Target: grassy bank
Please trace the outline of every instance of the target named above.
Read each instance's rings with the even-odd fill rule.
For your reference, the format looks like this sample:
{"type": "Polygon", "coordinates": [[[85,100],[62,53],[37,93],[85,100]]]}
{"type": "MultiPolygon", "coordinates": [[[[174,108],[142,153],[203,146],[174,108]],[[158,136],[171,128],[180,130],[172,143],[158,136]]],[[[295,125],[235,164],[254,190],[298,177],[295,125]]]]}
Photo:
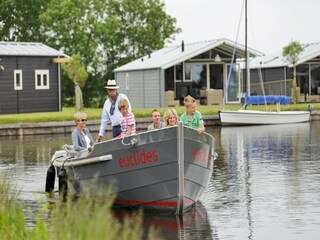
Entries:
{"type": "Polygon", "coordinates": [[[134,239],[141,239],[143,234],[147,234],[147,239],[156,239],[156,235],[155,230],[151,227],[148,232],[144,232],[141,226],[142,217],[141,213],[136,213],[121,219],[121,222],[113,216],[111,209],[112,199],[94,199],[83,196],[76,201],[68,198],[66,202],[58,202],[50,205],[45,201],[38,204],[38,213],[32,217],[34,220],[33,227],[27,226],[25,213],[32,215],[31,211],[20,205],[17,200],[17,192],[12,190],[9,184],[4,179],[0,183],[0,235],[2,240],[30,240],[65,239],[69,240],[78,239],[103,240],[134,239]]]}
{"type": "MultiPolygon", "coordinates": [[[[63,108],[63,112],[52,112],[34,113],[12,114],[0,115],[0,123],[21,123],[40,122],[63,121],[69,121],[73,120],[73,116],[75,113],[75,108],[63,108]]],[[[198,106],[197,109],[204,115],[214,115],[219,113],[217,112],[223,108],[220,106],[215,105],[213,106],[198,106]]],[[[83,111],[87,113],[89,120],[101,119],[101,108],[88,108],[83,110],[83,111]]],[[[300,104],[282,105],[280,110],[290,110],[288,111],[297,110],[308,110],[309,102],[304,104],[300,104]]],[[[150,113],[153,108],[146,108],[142,109],[133,109],[133,112],[136,118],[146,118],[150,117],[150,113]]],[[[241,107],[238,105],[229,105],[224,107],[224,109],[229,110],[236,110],[241,107]]],[[[267,108],[264,106],[251,106],[246,109],[264,110],[267,108]]],[[[180,116],[185,110],[184,106],[175,108],[180,116]]],[[[268,111],[276,111],[276,105],[268,105],[268,111]]],[[[315,110],[320,110],[320,103],[316,103],[318,104],[313,104],[315,110]]],[[[158,108],[162,116],[167,108],[158,108]]]]}

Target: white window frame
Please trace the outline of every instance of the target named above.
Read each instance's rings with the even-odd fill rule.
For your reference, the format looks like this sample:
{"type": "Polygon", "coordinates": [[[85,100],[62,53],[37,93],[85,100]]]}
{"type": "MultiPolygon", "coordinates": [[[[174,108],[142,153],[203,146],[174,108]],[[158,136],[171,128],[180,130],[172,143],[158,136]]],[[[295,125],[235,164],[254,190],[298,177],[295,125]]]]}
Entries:
{"type": "Polygon", "coordinates": [[[14,71],[14,90],[23,90],[23,79],[22,70],[18,69],[17,69],[15,70],[14,71]],[[17,85],[17,74],[21,75],[20,76],[20,86],[17,85]]]}
{"type": "Polygon", "coordinates": [[[38,90],[49,89],[50,84],[48,83],[50,83],[49,78],[49,70],[35,70],[35,89],[38,90]],[[40,80],[41,82],[39,86],[38,84],[37,77],[39,74],[41,78],[40,80]],[[47,85],[44,85],[44,76],[46,76],[47,80],[47,85]]]}

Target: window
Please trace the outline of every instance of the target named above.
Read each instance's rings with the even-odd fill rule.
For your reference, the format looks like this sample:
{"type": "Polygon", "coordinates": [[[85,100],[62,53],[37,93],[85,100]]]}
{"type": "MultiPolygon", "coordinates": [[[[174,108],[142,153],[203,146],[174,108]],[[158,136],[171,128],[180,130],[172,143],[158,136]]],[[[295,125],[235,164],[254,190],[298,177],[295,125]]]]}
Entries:
{"type": "Polygon", "coordinates": [[[172,67],[165,70],[165,91],[173,90],[174,92],[174,67],[172,67]]]}
{"type": "Polygon", "coordinates": [[[318,92],[320,85],[320,65],[318,64],[312,64],[310,65],[311,75],[311,95],[313,95],[320,94],[319,90],[318,92]]]}
{"type": "Polygon", "coordinates": [[[176,73],[176,77],[175,80],[180,81],[183,79],[183,65],[181,64],[179,64],[175,66],[176,73]]]}
{"type": "Polygon", "coordinates": [[[309,92],[309,64],[302,64],[298,66],[297,65],[296,72],[296,76],[297,86],[300,87],[300,94],[308,94],[309,92]]]}
{"type": "Polygon", "coordinates": [[[178,99],[183,101],[184,97],[186,97],[188,95],[193,95],[192,92],[192,83],[190,82],[178,82],[176,83],[177,95],[176,94],[177,98],[178,99]]]}
{"type": "MultiPolygon", "coordinates": [[[[241,75],[241,70],[238,64],[236,64],[236,65],[232,67],[231,74],[228,78],[229,78],[227,84],[227,92],[226,99],[227,103],[240,103],[241,99],[241,91],[242,87],[240,79],[241,75]]],[[[232,64],[227,64],[227,72],[229,73],[231,65],[232,64]]]]}
{"type": "Polygon", "coordinates": [[[22,70],[14,70],[14,90],[22,90],[23,88],[22,70]]]}
{"type": "Polygon", "coordinates": [[[49,70],[35,70],[35,89],[49,89],[49,70]]]}
{"type": "Polygon", "coordinates": [[[205,64],[192,64],[191,69],[191,75],[192,85],[193,97],[195,98],[199,98],[200,96],[200,90],[202,89],[206,89],[207,87],[207,65],[205,64]]]}
{"type": "Polygon", "coordinates": [[[210,84],[208,88],[217,89],[223,89],[223,65],[221,64],[210,64],[209,67],[209,78],[210,84]]]}
{"type": "Polygon", "coordinates": [[[185,64],[185,79],[186,81],[190,81],[191,79],[191,65],[192,64],[189,63],[185,64]]]}

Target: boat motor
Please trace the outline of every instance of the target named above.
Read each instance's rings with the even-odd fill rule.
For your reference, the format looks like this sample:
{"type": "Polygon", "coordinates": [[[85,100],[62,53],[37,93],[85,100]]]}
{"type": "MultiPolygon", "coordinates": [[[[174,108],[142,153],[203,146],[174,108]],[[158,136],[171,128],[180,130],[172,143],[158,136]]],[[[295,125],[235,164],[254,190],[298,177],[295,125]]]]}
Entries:
{"type": "Polygon", "coordinates": [[[58,173],[59,185],[59,194],[61,194],[63,198],[63,200],[65,200],[68,189],[67,185],[68,177],[67,172],[65,168],[61,168],[58,173]]]}
{"type": "Polygon", "coordinates": [[[51,166],[48,168],[47,172],[45,188],[45,192],[48,196],[52,197],[53,196],[53,192],[55,183],[55,177],[56,173],[55,168],[51,163],[51,166]]]}

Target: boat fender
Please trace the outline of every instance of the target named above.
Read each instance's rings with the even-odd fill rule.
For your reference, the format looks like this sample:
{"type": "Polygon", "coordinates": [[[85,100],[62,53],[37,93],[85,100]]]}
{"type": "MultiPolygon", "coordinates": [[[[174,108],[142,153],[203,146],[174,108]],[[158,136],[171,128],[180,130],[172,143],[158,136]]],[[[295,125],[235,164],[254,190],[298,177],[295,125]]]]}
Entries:
{"type": "Polygon", "coordinates": [[[308,111],[311,113],[313,110],[314,109],[314,105],[309,104],[308,107],[308,111]]]}
{"type": "Polygon", "coordinates": [[[64,201],[66,198],[66,197],[68,189],[67,185],[68,177],[67,172],[65,168],[61,168],[58,173],[59,185],[58,183],[59,187],[59,194],[62,195],[64,201]]]}
{"type": "Polygon", "coordinates": [[[51,166],[48,168],[47,172],[45,188],[45,192],[47,195],[52,197],[55,183],[55,177],[56,173],[55,168],[51,163],[51,166]]]}

